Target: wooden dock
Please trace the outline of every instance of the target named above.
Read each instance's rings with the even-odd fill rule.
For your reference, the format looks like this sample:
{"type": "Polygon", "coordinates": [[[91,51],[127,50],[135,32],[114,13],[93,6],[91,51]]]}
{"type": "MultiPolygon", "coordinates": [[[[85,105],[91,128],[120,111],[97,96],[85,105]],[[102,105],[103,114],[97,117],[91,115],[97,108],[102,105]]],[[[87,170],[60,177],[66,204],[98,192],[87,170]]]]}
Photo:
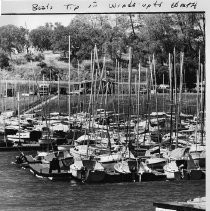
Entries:
{"type": "Polygon", "coordinates": [[[155,206],[155,211],[204,211],[206,210],[205,201],[205,197],[201,198],[197,198],[192,201],[184,202],[163,202],[153,203],[153,206],[155,206]]]}
{"type": "Polygon", "coordinates": [[[0,147],[0,151],[27,151],[40,150],[41,148],[40,144],[23,144],[20,146],[4,147],[0,147]]]}

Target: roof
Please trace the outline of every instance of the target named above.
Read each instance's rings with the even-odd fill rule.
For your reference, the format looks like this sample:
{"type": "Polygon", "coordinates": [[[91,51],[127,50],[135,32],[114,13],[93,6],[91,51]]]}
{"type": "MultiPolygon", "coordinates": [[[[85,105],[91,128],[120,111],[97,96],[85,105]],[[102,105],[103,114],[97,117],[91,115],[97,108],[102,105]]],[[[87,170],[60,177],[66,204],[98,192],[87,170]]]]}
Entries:
{"type": "MultiPolygon", "coordinates": [[[[110,82],[114,83],[116,81],[114,79],[110,78],[103,78],[102,81],[105,82],[110,82]]],[[[88,83],[92,83],[92,80],[85,80],[81,82],[81,84],[88,83]]],[[[96,81],[98,82],[101,80],[99,79],[96,81]]],[[[95,83],[95,80],[94,81],[95,83]]]]}

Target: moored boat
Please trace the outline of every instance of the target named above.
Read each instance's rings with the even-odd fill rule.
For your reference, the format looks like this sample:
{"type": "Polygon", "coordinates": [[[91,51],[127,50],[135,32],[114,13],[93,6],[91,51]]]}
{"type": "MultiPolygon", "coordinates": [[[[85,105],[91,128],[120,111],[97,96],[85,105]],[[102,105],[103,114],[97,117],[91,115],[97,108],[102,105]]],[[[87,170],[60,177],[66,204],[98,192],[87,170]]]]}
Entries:
{"type": "Polygon", "coordinates": [[[51,170],[51,168],[50,164],[34,163],[33,164],[29,164],[30,171],[37,177],[42,178],[47,178],[51,180],[68,180],[72,178],[72,176],[70,172],[69,173],[69,169],[65,169],[61,167],[58,171],[58,169],[55,169],[51,170]]]}
{"type": "Polygon", "coordinates": [[[92,183],[101,182],[104,180],[105,176],[105,172],[103,167],[100,163],[95,160],[88,159],[85,159],[81,160],[75,160],[73,164],[71,165],[70,166],[70,172],[74,178],[80,181],[85,182],[92,183]]]}

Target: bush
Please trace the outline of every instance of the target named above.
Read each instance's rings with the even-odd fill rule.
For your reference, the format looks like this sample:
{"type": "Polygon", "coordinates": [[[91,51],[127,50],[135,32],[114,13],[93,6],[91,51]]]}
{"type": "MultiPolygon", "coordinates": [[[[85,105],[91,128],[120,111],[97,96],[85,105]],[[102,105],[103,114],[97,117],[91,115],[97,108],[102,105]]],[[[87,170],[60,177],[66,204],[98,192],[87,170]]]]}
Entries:
{"type": "Polygon", "coordinates": [[[32,53],[28,53],[24,56],[27,61],[28,62],[36,60],[35,59],[33,54],[32,53]]]}
{"type": "Polygon", "coordinates": [[[14,67],[11,65],[10,65],[6,67],[5,66],[5,70],[10,71],[14,71],[14,67]]]}
{"type": "Polygon", "coordinates": [[[18,65],[26,64],[26,62],[27,62],[25,58],[18,58],[14,60],[14,63],[18,65]]]}
{"type": "Polygon", "coordinates": [[[8,56],[5,52],[0,52],[0,68],[4,68],[9,66],[9,60],[10,60],[8,56]]]}
{"type": "Polygon", "coordinates": [[[37,61],[41,62],[42,61],[45,59],[44,54],[40,53],[39,54],[35,56],[34,60],[37,61]]]}
{"type": "Polygon", "coordinates": [[[48,67],[47,66],[47,64],[45,62],[42,61],[36,65],[39,66],[42,68],[48,67]]]}

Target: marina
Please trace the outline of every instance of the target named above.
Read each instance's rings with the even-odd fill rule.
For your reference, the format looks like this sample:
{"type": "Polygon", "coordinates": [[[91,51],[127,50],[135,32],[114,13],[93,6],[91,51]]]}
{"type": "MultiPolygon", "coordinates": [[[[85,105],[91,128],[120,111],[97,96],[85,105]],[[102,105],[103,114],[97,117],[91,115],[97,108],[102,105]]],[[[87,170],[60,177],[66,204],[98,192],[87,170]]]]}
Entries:
{"type": "MultiPolygon", "coordinates": [[[[19,155],[19,152],[1,152],[0,158],[1,166],[0,182],[1,192],[1,196],[0,201],[1,205],[1,209],[6,210],[18,210],[28,209],[32,210],[37,209],[47,210],[58,209],[62,206],[62,210],[68,210],[71,204],[74,210],[82,210],[86,209],[97,210],[132,210],[136,209],[145,210],[155,210],[153,202],[170,201],[186,201],[200,196],[201,197],[205,195],[205,181],[201,180],[191,181],[192,180],[172,181],[160,181],[136,183],[131,182],[119,183],[94,184],[82,183],[73,180],[57,181],[52,181],[48,179],[40,179],[31,174],[29,170],[18,168],[14,165],[9,164],[14,161],[14,157],[19,155]],[[103,195],[103,203],[101,203],[102,197],[103,195]]],[[[36,151],[28,153],[32,153],[36,154],[36,151]]]]}
{"type": "MultiPolygon", "coordinates": [[[[113,210],[206,210],[205,204],[206,160],[206,81],[204,44],[197,43],[196,49],[190,50],[187,45],[183,49],[178,44],[170,47],[173,40],[157,40],[156,32],[160,28],[143,28],[153,23],[152,16],[144,16],[136,15],[132,16],[120,15],[121,20],[120,24],[127,20],[131,25],[132,31],[127,30],[125,34],[114,35],[115,39],[122,36],[118,44],[110,45],[107,40],[100,44],[92,40],[92,36],[99,35],[104,30],[109,34],[106,26],[109,25],[114,34],[118,28],[107,22],[105,28],[98,25],[99,30],[86,24],[87,19],[75,19],[69,26],[65,27],[58,23],[35,29],[24,36],[34,44],[27,48],[27,53],[21,57],[24,52],[11,53],[11,63],[19,70],[31,76],[26,79],[17,75],[18,79],[12,80],[4,75],[0,80],[0,167],[0,185],[3,192],[0,198],[1,210],[11,210],[13,206],[19,210],[29,209],[54,210],[113,210]],[[140,23],[140,19],[144,24],[139,27],[156,36],[150,38],[155,42],[162,43],[162,51],[155,45],[151,45],[149,50],[140,52],[141,47],[135,45],[139,42],[146,46],[151,40],[143,41],[134,41],[141,34],[132,22],[140,23]],[[36,30],[43,30],[50,41],[37,45],[36,30]],[[77,23],[81,30],[85,30],[87,37],[79,31],[75,34],[77,23]],[[78,42],[78,33],[82,37],[78,42]],[[197,52],[191,57],[191,52],[197,52]],[[166,41],[168,48],[164,47],[166,41]],[[38,51],[37,55],[31,53],[38,51]],[[90,40],[92,45],[87,45],[90,40]]],[[[181,18],[172,14],[162,14],[158,16],[153,15],[158,18],[164,18],[174,24],[172,31],[177,28],[177,20],[182,30],[181,18]]],[[[198,19],[198,23],[204,21],[202,14],[190,14],[182,16],[190,21],[198,19]]],[[[108,17],[100,15],[101,20],[108,21],[108,17]]],[[[5,26],[7,30],[14,26],[5,26]]],[[[122,34],[125,26],[121,26],[122,34]]]]}

